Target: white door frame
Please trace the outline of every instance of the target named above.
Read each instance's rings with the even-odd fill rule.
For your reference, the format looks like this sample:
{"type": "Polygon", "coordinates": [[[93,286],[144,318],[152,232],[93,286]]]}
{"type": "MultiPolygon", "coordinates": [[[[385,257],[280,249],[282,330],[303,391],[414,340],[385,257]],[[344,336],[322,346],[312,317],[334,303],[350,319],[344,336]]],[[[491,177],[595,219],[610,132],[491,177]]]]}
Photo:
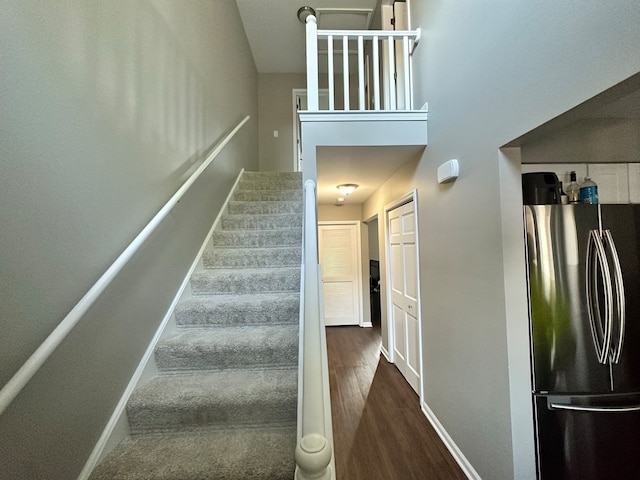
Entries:
{"type": "Polygon", "coordinates": [[[366,325],[364,321],[363,298],[363,289],[362,266],[362,251],[361,244],[362,240],[361,229],[361,222],[354,220],[349,220],[345,221],[318,221],[318,226],[343,225],[350,225],[356,227],[356,236],[357,266],[356,272],[357,278],[357,304],[359,312],[358,315],[358,324],[360,327],[371,326],[370,323],[366,325]]]}
{"type": "MultiPolygon", "coordinates": [[[[292,129],[293,147],[293,171],[296,172],[301,171],[299,164],[298,137],[301,133],[298,129],[299,123],[297,105],[297,101],[298,97],[307,97],[307,88],[294,88],[292,91],[292,99],[293,125],[292,129]]],[[[329,93],[329,89],[319,89],[319,105],[328,105],[329,93]]]]}
{"type": "MultiPolygon", "coordinates": [[[[385,283],[386,313],[387,343],[388,346],[387,357],[390,363],[395,363],[395,354],[393,346],[395,345],[394,331],[391,324],[393,316],[392,310],[393,306],[391,284],[390,258],[391,258],[390,238],[389,219],[389,212],[396,208],[413,201],[414,205],[416,234],[416,256],[420,264],[419,232],[419,219],[417,189],[413,189],[404,195],[384,206],[384,225],[385,233],[384,244],[385,258],[385,283]]],[[[418,345],[419,367],[419,389],[420,405],[422,405],[424,396],[423,383],[422,317],[420,275],[420,269],[418,265],[418,296],[417,300],[418,318],[418,332],[419,340],[418,345]]]]}

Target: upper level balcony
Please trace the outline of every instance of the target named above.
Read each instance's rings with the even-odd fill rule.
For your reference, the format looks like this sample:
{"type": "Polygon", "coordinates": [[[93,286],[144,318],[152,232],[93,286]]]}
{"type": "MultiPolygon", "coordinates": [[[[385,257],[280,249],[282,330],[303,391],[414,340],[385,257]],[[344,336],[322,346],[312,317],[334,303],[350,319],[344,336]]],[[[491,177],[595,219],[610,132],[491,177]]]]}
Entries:
{"type": "Polygon", "coordinates": [[[414,104],[411,58],[420,41],[421,30],[318,30],[315,13],[311,7],[303,7],[298,12],[298,17],[306,26],[307,103],[299,109],[302,155],[305,160],[305,169],[312,166],[315,171],[315,149],[319,146],[392,146],[418,145],[427,146],[427,105],[416,108],[414,104]]]}

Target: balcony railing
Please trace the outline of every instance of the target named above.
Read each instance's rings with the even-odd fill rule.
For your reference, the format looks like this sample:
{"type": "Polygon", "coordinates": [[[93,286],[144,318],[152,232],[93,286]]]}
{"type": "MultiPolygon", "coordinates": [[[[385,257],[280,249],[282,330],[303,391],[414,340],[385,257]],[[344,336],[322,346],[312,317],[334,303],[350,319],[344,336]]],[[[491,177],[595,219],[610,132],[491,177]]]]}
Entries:
{"type": "Polygon", "coordinates": [[[305,20],[306,26],[307,100],[309,111],[327,110],[332,111],[368,110],[379,111],[402,111],[413,110],[411,63],[411,56],[420,39],[420,29],[412,31],[338,30],[318,30],[315,15],[308,15],[305,20]],[[328,102],[320,105],[319,78],[326,79],[328,94],[328,102]],[[337,94],[336,84],[341,87],[342,95],[337,94]]]}

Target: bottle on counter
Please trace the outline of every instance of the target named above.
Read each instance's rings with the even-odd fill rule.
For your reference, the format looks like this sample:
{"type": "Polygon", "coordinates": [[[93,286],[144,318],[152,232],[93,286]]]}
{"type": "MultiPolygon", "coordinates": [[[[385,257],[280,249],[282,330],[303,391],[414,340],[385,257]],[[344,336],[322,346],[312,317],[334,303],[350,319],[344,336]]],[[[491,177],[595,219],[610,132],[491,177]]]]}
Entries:
{"type": "Polygon", "coordinates": [[[561,182],[559,182],[560,202],[560,204],[568,204],[568,197],[566,193],[563,188],[563,183],[561,182]]]}
{"type": "Polygon", "coordinates": [[[570,171],[570,182],[567,186],[565,190],[569,204],[576,204],[580,202],[580,187],[577,182],[577,177],[575,171],[570,171]]]}
{"type": "Polygon", "coordinates": [[[596,183],[594,182],[587,176],[585,179],[584,183],[581,184],[580,189],[580,203],[587,204],[599,204],[598,195],[598,191],[596,183]]]}

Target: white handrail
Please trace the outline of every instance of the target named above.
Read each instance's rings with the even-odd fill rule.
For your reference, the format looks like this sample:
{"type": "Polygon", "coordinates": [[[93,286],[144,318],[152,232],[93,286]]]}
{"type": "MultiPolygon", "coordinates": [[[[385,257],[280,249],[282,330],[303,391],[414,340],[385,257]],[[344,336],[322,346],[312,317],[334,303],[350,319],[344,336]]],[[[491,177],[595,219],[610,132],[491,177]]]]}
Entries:
{"type": "Polygon", "coordinates": [[[303,293],[301,313],[299,377],[298,442],[295,454],[296,464],[295,480],[309,480],[313,479],[328,480],[335,479],[328,366],[322,304],[321,277],[318,259],[316,197],[315,181],[308,179],[304,185],[304,224],[303,247],[303,293]]]}
{"type": "Polygon", "coordinates": [[[251,117],[247,116],[222,140],[215,147],[200,166],[184,183],[126,248],[60,323],[5,385],[0,391],[0,415],[1,415],[81,319],[87,311],[99,297],[127,263],[135,254],[142,245],[151,235],[155,229],[164,219],[174,206],[179,202],[186,192],[237,132],[251,117]]]}

